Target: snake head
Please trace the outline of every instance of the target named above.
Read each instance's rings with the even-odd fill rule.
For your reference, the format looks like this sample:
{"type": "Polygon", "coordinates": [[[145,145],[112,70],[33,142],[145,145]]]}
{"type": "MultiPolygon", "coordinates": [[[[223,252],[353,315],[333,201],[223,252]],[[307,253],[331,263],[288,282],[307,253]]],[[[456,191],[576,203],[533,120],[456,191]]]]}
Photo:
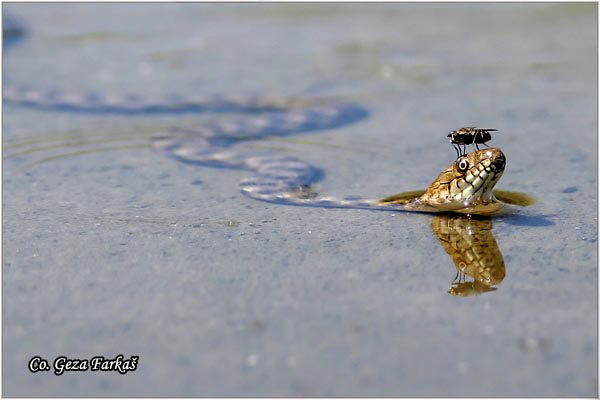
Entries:
{"type": "Polygon", "coordinates": [[[499,210],[499,204],[493,194],[492,190],[502,175],[506,164],[506,157],[499,148],[486,148],[460,157],[437,177],[422,196],[418,199],[420,203],[434,208],[439,211],[454,211],[479,213],[478,211],[488,211],[493,212],[499,210]]]}

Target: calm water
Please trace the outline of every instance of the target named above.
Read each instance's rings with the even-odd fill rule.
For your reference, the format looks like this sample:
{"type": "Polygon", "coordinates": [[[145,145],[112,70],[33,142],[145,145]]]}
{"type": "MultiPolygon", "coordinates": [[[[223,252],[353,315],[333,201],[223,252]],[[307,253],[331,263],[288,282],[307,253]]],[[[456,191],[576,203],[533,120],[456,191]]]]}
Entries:
{"type": "Polygon", "coordinates": [[[449,130],[472,125],[499,129],[491,143],[507,155],[507,169],[498,186],[538,197],[538,204],[469,228],[504,264],[494,263],[492,287],[453,281],[458,271],[442,240],[464,234],[465,221],[420,214],[295,207],[260,202],[241,195],[236,184],[249,173],[181,163],[151,148],[149,138],[200,124],[215,115],[170,115],[122,116],[38,110],[6,103],[3,113],[3,374],[4,396],[520,396],[597,396],[597,12],[595,4],[166,4],[5,4],[2,11],[24,27],[25,37],[4,49],[3,84],[87,93],[157,95],[165,93],[279,95],[305,99],[336,95],[366,107],[370,118],[338,129],[240,144],[240,148],[292,155],[321,168],[326,173],[316,188],[326,195],[377,197],[425,187],[456,157],[445,136],[449,130]],[[32,357],[113,358],[119,354],[140,356],[138,369],[123,376],[116,373],[29,373],[26,365],[32,357]],[[473,296],[453,296],[449,287],[462,288],[473,296]]]}

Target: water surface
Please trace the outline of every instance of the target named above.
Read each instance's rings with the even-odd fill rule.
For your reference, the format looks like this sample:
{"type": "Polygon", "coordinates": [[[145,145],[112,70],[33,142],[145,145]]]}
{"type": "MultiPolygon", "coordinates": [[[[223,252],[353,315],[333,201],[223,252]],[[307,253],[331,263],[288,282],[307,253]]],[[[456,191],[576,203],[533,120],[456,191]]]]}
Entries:
{"type": "Polygon", "coordinates": [[[491,233],[505,268],[484,288],[471,276],[457,277],[457,266],[435,232],[435,226],[460,227],[469,222],[420,214],[295,207],[260,202],[241,195],[236,184],[249,173],[181,163],[151,148],[149,138],[199,124],[215,115],[108,115],[47,111],[6,104],[3,113],[3,376],[5,396],[368,396],[591,397],[597,394],[597,14],[595,4],[4,4],[3,11],[24,26],[24,35],[4,51],[4,84],[75,91],[153,96],[168,93],[281,95],[305,99],[336,95],[366,107],[370,117],[339,129],[239,144],[244,149],[292,155],[322,169],[325,174],[314,190],[336,197],[357,196],[381,198],[398,192],[425,188],[456,156],[445,134],[464,125],[497,128],[491,144],[504,150],[508,166],[497,188],[528,193],[540,199],[535,205],[484,223],[483,232],[491,233]],[[30,374],[26,367],[31,356],[85,358],[140,355],[139,369],[124,376],[107,373],[30,374]],[[462,280],[476,282],[462,286],[472,296],[455,296],[447,292],[462,280]]]}

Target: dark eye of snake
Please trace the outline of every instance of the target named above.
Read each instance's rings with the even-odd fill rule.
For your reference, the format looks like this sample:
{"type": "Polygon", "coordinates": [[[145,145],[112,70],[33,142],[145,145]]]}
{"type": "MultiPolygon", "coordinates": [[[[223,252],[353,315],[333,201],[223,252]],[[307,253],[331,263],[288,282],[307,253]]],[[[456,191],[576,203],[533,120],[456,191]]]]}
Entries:
{"type": "Polygon", "coordinates": [[[465,172],[469,167],[469,163],[467,159],[463,157],[458,160],[457,161],[457,165],[458,169],[462,172],[465,172]]]}

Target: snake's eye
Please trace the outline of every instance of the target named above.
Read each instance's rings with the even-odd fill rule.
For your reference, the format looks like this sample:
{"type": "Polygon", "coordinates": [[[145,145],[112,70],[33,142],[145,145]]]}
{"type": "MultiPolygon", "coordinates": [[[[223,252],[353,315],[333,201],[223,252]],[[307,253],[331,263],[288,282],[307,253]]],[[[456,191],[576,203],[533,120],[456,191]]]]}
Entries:
{"type": "Polygon", "coordinates": [[[457,161],[456,165],[460,172],[465,172],[469,167],[469,163],[466,157],[463,157],[458,160],[457,161]]]}

